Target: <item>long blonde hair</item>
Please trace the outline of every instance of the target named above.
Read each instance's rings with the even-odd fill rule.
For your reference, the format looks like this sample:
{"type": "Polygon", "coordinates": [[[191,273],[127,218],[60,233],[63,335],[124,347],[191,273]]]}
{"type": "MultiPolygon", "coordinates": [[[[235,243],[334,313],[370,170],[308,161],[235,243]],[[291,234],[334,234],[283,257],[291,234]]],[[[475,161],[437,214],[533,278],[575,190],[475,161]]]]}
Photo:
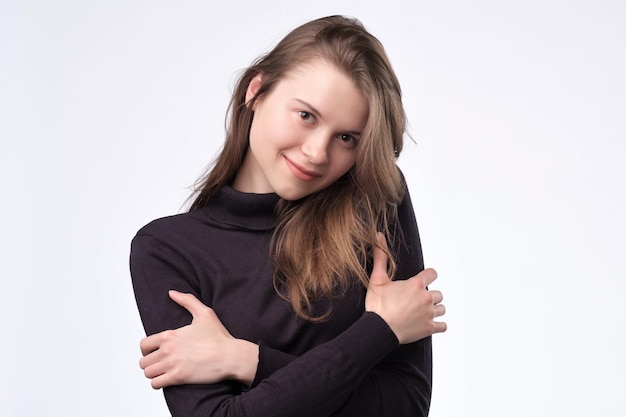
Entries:
{"type": "MultiPolygon", "coordinates": [[[[323,59],[351,78],[368,100],[369,116],[357,148],[356,162],[349,172],[331,186],[297,201],[280,200],[276,207],[277,225],[272,235],[271,254],[274,270],[274,284],[279,294],[288,299],[299,316],[310,321],[323,320],[331,311],[314,315],[312,304],[321,297],[339,297],[352,285],[358,282],[367,285],[369,277],[367,266],[377,241],[376,232],[382,231],[390,242],[394,240],[392,224],[396,221],[396,208],[403,196],[404,188],[396,160],[402,149],[406,120],[401,98],[400,86],[382,45],[357,19],[341,16],[331,16],[308,22],[290,32],[268,53],[258,59],[244,71],[236,85],[229,107],[226,139],[223,149],[205,175],[198,181],[190,210],[201,207],[223,187],[233,181],[246,155],[254,101],[271,91],[290,69],[313,59],[323,59]],[[258,74],[263,74],[262,84],[254,98],[246,105],[246,93],[249,83],[258,74]]],[[[395,263],[390,255],[389,272],[393,276],[395,263]]]]}

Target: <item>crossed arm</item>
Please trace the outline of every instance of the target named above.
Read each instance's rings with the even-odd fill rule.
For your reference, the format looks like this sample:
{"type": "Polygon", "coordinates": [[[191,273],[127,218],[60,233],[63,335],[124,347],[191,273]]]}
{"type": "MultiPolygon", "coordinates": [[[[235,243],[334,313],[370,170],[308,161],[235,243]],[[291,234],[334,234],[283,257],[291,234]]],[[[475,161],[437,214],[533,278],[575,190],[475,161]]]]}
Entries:
{"type": "Polygon", "coordinates": [[[139,362],[154,388],[167,387],[166,398],[174,415],[192,398],[192,406],[179,415],[210,415],[204,405],[212,404],[223,412],[217,415],[286,415],[317,416],[330,415],[361,416],[405,415],[397,413],[410,411],[412,415],[427,415],[430,391],[430,368],[424,370],[424,357],[429,366],[430,354],[430,334],[445,331],[445,323],[433,321],[445,312],[440,292],[425,289],[436,277],[435,271],[428,268],[409,280],[390,281],[381,265],[385,252],[378,251],[366,299],[366,311],[362,318],[338,337],[298,357],[261,349],[261,355],[271,356],[265,365],[267,377],[245,392],[238,392],[229,381],[236,380],[247,386],[259,377],[259,345],[231,336],[212,309],[204,305],[192,295],[172,291],[169,296],[193,315],[192,324],[154,334],[140,341],[143,358],[139,362]],[[267,363],[273,364],[275,369],[267,369],[267,363]]]}
{"type": "MultiPolygon", "coordinates": [[[[155,290],[154,299],[138,304],[144,324],[166,320],[165,331],[150,324],[145,329],[150,336],[141,341],[142,357],[140,365],[155,388],[165,387],[166,399],[173,416],[295,416],[391,416],[406,415],[427,416],[430,401],[431,355],[430,335],[446,330],[446,324],[434,320],[445,313],[440,292],[426,289],[436,278],[435,270],[427,269],[405,280],[391,281],[386,273],[387,260],[383,249],[377,247],[363,315],[340,335],[297,356],[233,337],[212,309],[202,304],[189,287],[175,286],[187,293],[170,292],[169,297],[185,309],[170,310],[192,314],[192,323],[186,324],[182,314],[177,318],[169,315],[161,320],[153,315],[149,303],[167,303],[167,290],[155,290]]],[[[171,270],[164,273],[184,275],[184,271],[171,270]]],[[[381,238],[380,247],[387,244],[381,238]]]]}
{"type": "MultiPolygon", "coordinates": [[[[247,386],[251,386],[257,372],[259,351],[259,345],[242,339],[234,338],[223,325],[213,310],[200,302],[194,295],[171,290],[169,294],[170,298],[189,312],[193,318],[191,324],[175,330],[167,330],[142,339],[140,347],[143,356],[138,363],[155,389],[173,385],[192,384],[209,384],[227,380],[236,380],[247,386]]],[[[437,278],[435,269],[427,269],[409,280],[392,282],[386,275],[387,256],[380,248],[375,248],[374,267],[366,298],[366,311],[376,313],[389,325],[400,345],[414,342],[446,329],[446,324],[433,320],[445,313],[445,307],[441,303],[443,297],[440,291],[430,291],[426,288],[437,278]]],[[[382,233],[379,240],[385,245],[382,233]]]]}

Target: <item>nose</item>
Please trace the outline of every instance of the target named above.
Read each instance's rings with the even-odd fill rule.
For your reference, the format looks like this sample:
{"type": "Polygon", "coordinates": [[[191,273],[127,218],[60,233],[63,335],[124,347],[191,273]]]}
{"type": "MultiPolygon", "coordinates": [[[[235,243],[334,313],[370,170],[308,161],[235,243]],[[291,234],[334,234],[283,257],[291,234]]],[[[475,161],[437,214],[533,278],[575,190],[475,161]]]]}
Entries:
{"type": "Polygon", "coordinates": [[[316,134],[312,134],[307,137],[302,144],[301,148],[302,152],[306,157],[310,163],[320,165],[328,163],[328,147],[329,147],[331,138],[327,133],[319,132],[314,133],[316,134]]]}

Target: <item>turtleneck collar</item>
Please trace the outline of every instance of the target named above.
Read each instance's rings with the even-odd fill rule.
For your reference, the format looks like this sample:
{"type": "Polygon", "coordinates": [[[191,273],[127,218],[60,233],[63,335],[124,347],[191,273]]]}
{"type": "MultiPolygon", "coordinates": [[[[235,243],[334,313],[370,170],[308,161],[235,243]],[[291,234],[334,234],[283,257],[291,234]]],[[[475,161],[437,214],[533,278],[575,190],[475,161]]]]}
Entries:
{"type": "Polygon", "coordinates": [[[246,193],[238,191],[229,186],[224,186],[217,195],[209,200],[203,210],[206,210],[209,217],[223,227],[238,229],[257,230],[270,230],[274,228],[276,224],[276,218],[274,212],[274,208],[280,197],[276,193],[262,194],[246,193]]]}

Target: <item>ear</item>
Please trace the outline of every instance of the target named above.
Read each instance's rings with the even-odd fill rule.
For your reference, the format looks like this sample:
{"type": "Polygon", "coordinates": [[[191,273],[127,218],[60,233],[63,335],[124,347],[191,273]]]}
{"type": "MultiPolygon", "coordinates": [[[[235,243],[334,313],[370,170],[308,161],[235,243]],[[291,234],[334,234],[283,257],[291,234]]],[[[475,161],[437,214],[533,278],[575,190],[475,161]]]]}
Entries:
{"type": "MultiPolygon", "coordinates": [[[[250,82],[246,91],[246,95],[245,99],[246,105],[247,106],[250,101],[256,96],[262,84],[262,74],[258,73],[260,74],[255,75],[250,82]]],[[[252,110],[256,110],[254,108],[254,106],[252,110]]],[[[256,101],[255,104],[256,106],[256,101]]]]}

